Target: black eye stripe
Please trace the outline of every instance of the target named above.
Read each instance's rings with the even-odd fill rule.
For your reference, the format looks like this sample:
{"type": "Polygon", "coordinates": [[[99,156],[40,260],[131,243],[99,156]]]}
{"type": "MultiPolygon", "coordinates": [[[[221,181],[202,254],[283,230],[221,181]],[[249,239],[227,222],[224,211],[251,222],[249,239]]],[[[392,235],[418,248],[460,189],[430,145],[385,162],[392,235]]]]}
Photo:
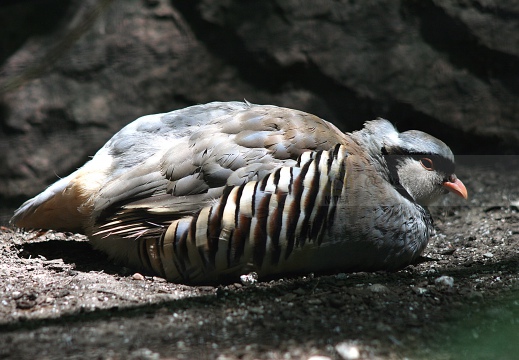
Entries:
{"type": "Polygon", "coordinates": [[[411,157],[420,162],[423,159],[428,159],[432,161],[433,169],[447,174],[453,174],[455,170],[455,164],[450,160],[438,155],[432,154],[410,154],[411,157]]]}
{"type": "Polygon", "coordinates": [[[405,157],[410,157],[418,161],[419,161],[423,158],[428,158],[433,162],[433,166],[436,171],[450,175],[455,172],[455,166],[454,162],[450,159],[436,154],[428,153],[418,153],[410,152],[399,147],[395,147],[387,148],[385,147],[381,149],[382,155],[387,158],[392,158],[392,161],[398,161],[398,158],[405,157]]]}

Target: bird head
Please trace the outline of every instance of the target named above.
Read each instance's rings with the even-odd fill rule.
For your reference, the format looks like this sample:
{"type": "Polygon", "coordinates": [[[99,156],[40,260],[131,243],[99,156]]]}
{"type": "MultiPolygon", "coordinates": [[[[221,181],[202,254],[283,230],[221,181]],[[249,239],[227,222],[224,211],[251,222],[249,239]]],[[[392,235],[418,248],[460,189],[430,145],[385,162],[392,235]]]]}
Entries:
{"type": "Polygon", "coordinates": [[[409,196],[420,205],[428,206],[435,202],[443,195],[451,192],[467,200],[468,195],[466,187],[455,175],[455,163],[454,156],[450,148],[442,141],[424,132],[413,130],[400,133],[387,120],[379,119],[367,123],[366,127],[372,136],[379,139],[378,143],[380,158],[384,160],[389,173],[390,181],[404,196],[409,196]]]}

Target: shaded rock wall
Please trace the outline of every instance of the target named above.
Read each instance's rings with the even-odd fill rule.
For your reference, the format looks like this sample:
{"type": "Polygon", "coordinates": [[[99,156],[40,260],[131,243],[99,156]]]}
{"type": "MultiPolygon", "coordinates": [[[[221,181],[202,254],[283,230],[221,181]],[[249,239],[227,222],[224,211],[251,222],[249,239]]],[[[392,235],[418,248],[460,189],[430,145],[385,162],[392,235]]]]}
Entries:
{"type": "Polygon", "coordinates": [[[0,14],[5,30],[1,35],[0,106],[0,200],[4,206],[13,206],[81,165],[119,128],[141,115],[172,110],[193,104],[219,100],[242,100],[291,107],[311,112],[333,122],[344,130],[355,130],[366,120],[381,116],[392,120],[401,129],[415,128],[427,131],[443,139],[458,153],[515,153],[519,148],[519,125],[516,120],[519,89],[519,3],[512,1],[501,4],[485,0],[317,1],[283,0],[259,1],[228,0],[224,1],[111,0],[67,1],[47,0],[42,3],[28,1],[1,7],[0,14]]]}

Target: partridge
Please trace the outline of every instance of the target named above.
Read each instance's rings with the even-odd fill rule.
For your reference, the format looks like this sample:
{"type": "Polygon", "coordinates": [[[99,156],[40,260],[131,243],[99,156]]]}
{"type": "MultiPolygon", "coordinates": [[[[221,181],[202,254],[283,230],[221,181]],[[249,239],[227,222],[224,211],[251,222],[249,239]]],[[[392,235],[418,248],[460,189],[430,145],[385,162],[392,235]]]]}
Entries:
{"type": "Polygon", "coordinates": [[[344,134],[329,122],[307,113],[280,107],[237,102],[215,102],[166,113],[141,117],[119,131],[82,167],[23,204],[15,213],[11,221],[16,226],[29,229],[50,229],[85,233],[94,246],[126,265],[153,273],[175,282],[192,283],[213,283],[235,280],[238,276],[254,271],[261,277],[303,272],[397,270],[414,262],[423,251],[433,230],[432,219],[426,207],[448,192],[467,198],[467,189],[454,174],[454,156],[447,144],[425,133],[413,130],[399,133],[389,121],[381,119],[366,122],[362,130],[344,134]]]}

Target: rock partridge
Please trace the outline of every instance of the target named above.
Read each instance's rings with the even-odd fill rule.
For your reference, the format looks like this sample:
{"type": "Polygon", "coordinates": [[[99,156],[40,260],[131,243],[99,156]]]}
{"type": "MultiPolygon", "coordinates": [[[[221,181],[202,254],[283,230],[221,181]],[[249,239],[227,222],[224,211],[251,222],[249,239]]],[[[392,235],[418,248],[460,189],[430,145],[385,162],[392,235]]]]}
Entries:
{"type": "Polygon", "coordinates": [[[362,130],[344,134],[333,125],[313,115],[292,109],[239,102],[215,102],[166,113],[141,117],[119,131],[82,167],[23,204],[14,214],[12,221],[16,226],[29,229],[50,229],[86,233],[95,247],[128,266],[157,274],[171,281],[195,284],[233,281],[241,275],[255,271],[260,277],[309,272],[398,270],[416,261],[425,248],[433,228],[427,206],[449,191],[467,199],[467,189],[454,174],[454,156],[448,146],[438,139],[419,131],[398,132],[388,120],[380,119],[366,122],[362,130]]]}

